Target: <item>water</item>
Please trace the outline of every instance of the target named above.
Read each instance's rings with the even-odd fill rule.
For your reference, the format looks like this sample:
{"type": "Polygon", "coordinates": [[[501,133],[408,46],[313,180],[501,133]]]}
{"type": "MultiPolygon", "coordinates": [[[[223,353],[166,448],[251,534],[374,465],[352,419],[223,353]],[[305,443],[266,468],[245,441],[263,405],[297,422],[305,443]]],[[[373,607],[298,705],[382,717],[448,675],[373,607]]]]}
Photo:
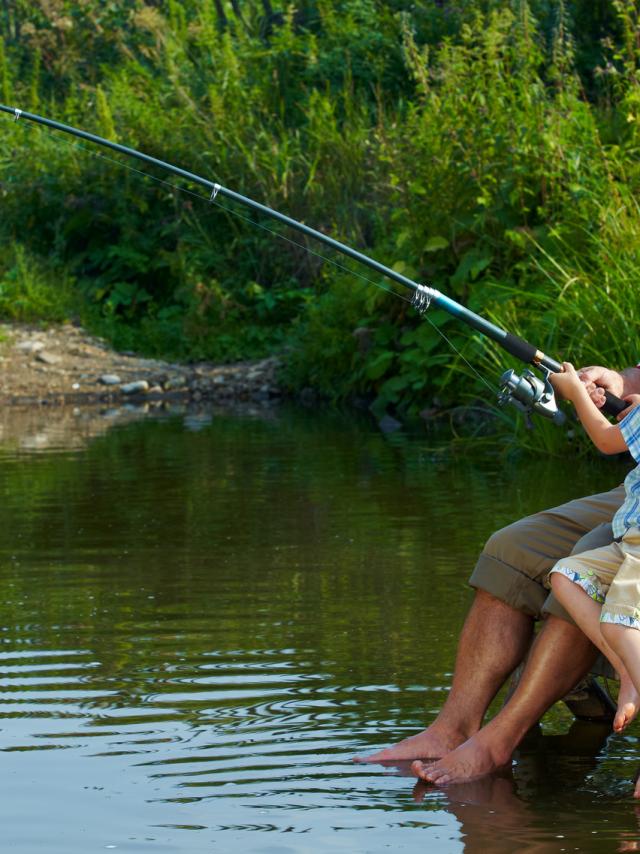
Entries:
{"type": "Polygon", "coordinates": [[[392,743],[433,720],[450,683],[456,640],[472,595],[465,582],[478,550],[491,530],[527,512],[619,482],[625,470],[618,463],[539,461],[512,463],[491,455],[458,458],[442,452],[442,440],[383,437],[369,423],[291,410],[206,413],[4,413],[0,441],[0,795],[3,848],[19,854],[93,852],[377,852],[386,850],[452,852],[637,850],[639,812],[630,796],[639,753],[637,725],[623,737],[608,738],[608,728],[575,724],[564,707],[556,706],[518,753],[511,773],[444,790],[429,789],[408,776],[405,769],[352,763],[352,757],[392,743]]]}

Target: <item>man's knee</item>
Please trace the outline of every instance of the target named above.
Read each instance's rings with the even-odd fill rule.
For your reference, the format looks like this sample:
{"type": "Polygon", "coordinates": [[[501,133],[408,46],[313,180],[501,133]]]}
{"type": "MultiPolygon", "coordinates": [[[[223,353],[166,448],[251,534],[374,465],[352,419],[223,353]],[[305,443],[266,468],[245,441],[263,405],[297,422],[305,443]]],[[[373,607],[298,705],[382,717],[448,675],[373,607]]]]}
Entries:
{"type": "Polygon", "coordinates": [[[491,533],[485,543],[482,553],[489,555],[508,564],[512,563],[513,558],[519,547],[527,536],[527,518],[516,521],[491,533]]]}
{"type": "Polygon", "coordinates": [[[589,644],[591,643],[579,627],[574,623],[560,616],[553,614],[548,614],[542,622],[542,627],[538,633],[541,637],[543,632],[547,638],[562,636],[573,636],[577,639],[582,638],[589,644]]]}
{"type": "Polygon", "coordinates": [[[478,591],[483,591],[513,609],[523,612],[532,617],[539,617],[546,593],[540,579],[539,555],[535,554],[535,537],[526,518],[509,525],[495,532],[488,538],[468,583],[478,591]]]}
{"type": "Polygon", "coordinates": [[[545,584],[549,571],[558,560],[570,554],[576,547],[583,550],[611,537],[610,519],[621,499],[619,488],[603,494],[575,500],[555,508],[528,516],[498,530],[489,537],[470,578],[471,587],[484,590],[514,608],[536,618],[552,612],[567,622],[572,620],[553,595],[549,596],[545,584]]]}

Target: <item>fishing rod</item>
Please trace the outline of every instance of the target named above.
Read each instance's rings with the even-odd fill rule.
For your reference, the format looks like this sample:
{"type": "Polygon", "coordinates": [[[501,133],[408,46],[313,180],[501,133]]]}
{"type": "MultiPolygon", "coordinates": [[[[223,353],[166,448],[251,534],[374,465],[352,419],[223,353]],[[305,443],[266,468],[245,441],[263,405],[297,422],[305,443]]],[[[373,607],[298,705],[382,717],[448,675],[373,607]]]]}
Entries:
{"type": "MultiPolygon", "coordinates": [[[[498,400],[500,404],[512,403],[527,414],[535,412],[561,424],[565,415],[558,408],[549,378],[551,373],[563,372],[562,364],[544,353],[524,339],[506,331],[430,286],[420,284],[360,252],[311,227],[218,183],[134,149],[71,126],[13,107],[0,104],[0,111],[12,115],[16,122],[22,119],[71,135],[157,167],[210,190],[209,202],[214,202],[219,195],[278,221],[295,230],[322,243],[408,289],[413,292],[411,302],[419,313],[423,314],[433,305],[485,335],[517,359],[536,368],[542,376],[525,369],[520,376],[513,370],[508,370],[501,376],[498,400]]],[[[609,414],[616,415],[627,407],[627,403],[605,390],[605,402],[603,410],[609,414]]]]}

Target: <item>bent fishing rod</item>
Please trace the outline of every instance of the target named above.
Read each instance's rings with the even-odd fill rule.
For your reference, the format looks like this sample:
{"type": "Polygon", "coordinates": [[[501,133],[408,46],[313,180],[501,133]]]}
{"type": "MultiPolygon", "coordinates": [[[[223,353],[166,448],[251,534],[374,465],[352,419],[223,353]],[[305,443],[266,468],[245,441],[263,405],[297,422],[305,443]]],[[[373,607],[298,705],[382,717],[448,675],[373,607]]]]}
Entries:
{"type": "MultiPolygon", "coordinates": [[[[526,364],[532,365],[541,373],[541,377],[527,369],[520,376],[513,370],[507,370],[500,379],[499,404],[512,403],[527,414],[535,412],[560,424],[564,419],[564,413],[558,408],[549,378],[550,373],[563,371],[562,364],[544,353],[522,338],[504,330],[432,287],[420,284],[360,252],[311,227],[218,183],[137,150],[71,126],[13,107],[0,104],[0,111],[12,115],[15,121],[26,120],[87,141],[139,160],[206,188],[210,193],[209,201],[214,203],[218,196],[225,197],[258,213],[264,215],[324,244],[413,292],[411,302],[419,313],[423,314],[433,305],[488,337],[510,354],[526,364]]],[[[615,416],[628,406],[624,401],[605,391],[604,411],[615,416]]]]}

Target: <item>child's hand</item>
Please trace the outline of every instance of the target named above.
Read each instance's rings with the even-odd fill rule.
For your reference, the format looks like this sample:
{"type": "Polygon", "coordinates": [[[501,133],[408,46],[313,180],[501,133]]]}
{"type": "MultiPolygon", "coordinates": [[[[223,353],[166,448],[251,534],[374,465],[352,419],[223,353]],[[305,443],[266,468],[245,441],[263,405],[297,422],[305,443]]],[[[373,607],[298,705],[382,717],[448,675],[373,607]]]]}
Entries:
{"type": "Polygon", "coordinates": [[[623,420],[631,411],[634,408],[640,404],[640,394],[631,394],[626,396],[622,399],[630,405],[626,408],[616,416],[616,420],[619,421],[623,420]]]}
{"type": "Polygon", "coordinates": [[[572,364],[563,361],[563,373],[551,373],[549,379],[555,391],[568,400],[573,401],[578,394],[584,393],[584,385],[572,364]]]}

